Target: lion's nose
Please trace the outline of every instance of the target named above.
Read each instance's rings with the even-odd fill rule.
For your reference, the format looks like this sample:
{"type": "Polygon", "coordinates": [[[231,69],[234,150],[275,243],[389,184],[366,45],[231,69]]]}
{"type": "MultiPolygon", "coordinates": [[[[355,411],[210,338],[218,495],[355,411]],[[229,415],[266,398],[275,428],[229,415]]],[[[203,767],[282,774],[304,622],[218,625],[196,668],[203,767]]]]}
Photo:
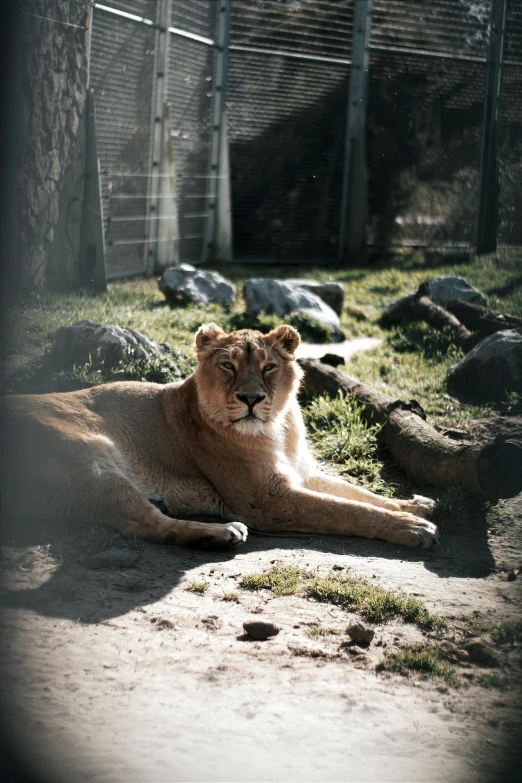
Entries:
{"type": "Polygon", "coordinates": [[[265,395],[261,394],[254,394],[244,395],[236,392],[237,399],[247,405],[249,409],[253,409],[255,405],[259,403],[265,399],[265,395]]]}

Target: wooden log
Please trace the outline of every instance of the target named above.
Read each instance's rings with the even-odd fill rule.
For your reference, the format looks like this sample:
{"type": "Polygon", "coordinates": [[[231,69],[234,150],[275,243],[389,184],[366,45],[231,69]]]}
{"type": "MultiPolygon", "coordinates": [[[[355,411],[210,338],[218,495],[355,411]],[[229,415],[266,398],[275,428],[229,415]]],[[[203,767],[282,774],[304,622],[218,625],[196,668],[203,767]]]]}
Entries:
{"type": "Polygon", "coordinates": [[[471,332],[451,313],[442,307],[436,304],[427,295],[423,295],[414,298],[410,304],[410,311],[417,318],[424,321],[434,328],[441,331],[447,329],[452,333],[455,344],[466,352],[470,350],[476,342],[471,332]]]}
{"type": "Polygon", "coordinates": [[[509,329],[518,329],[522,328],[522,318],[494,311],[487,307],[462,301],[454,301],[447,304],[447,310],[455,316],[466,327],[473,332],[477,332],[482,339],[498,331],[509,329]]]}
{"type": "Polygon", "coordinates": [[[325,394],[335,396],[340,390],[348,394],[354,394],[361,407],[364,418],[369,422],[382,424],[381,437],[397,463],[413,481],[440,487],[458,487],[480,497],[491,499],[512,497],[522,490],[522,447],[513,441],[496,440],[486,445],[467,442],[457,442],[442,435],[427,423],[424,411],[417,402],[396,400],[339,371],[316,360],[303,359],[298,362],[306,372],[304,385],[306,392],[314,395],[325,394]]]}

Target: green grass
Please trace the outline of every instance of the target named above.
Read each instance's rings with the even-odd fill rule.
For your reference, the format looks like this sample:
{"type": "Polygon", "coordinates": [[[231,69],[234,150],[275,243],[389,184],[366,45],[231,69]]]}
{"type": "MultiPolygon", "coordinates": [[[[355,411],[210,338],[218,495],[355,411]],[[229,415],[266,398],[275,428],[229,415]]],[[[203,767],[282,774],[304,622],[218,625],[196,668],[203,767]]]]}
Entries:
{"type": "Polygon", "coordinates": [[[229,591],[231,592],[224,592],[222,596],[222,600],[226,602],[233,602],[238,603],[240,602],[239,595],[237,592],[229,591]]]}
{"type": "Polygon", "coordinates": [[[384,482],[380,474],[385,464],[377,457],[379,425],[369,425],[363,419],[361,409],[354,396],[346,396],[340,393],[338,397],[332,399],[327,396],[318,397],[303,407],[303,415],[317,456],[321,459],[334,463],[343,471],[361,480],[365,487],[373,491],[392,496],[394,488],[384,482]]]}
{"type": "Polygon", "coordinates": [[[244,589],[254,591],[265,589],[269,590],[278,596],[293,595],[297,593],[304,572],[301,568],[290,566],[286,566],[279,562],[274,565],[269,571],[259,574],[252,574],[241,577],[240,586],[244,589]]]}
{"type": "Polygon", "coordinates": [[[508,678],[497,673],[483,673],[477,679],[477,684],[481,686],[489,689],[508,690],[510,687],[510,682],[508,678]]]}
{"type": "Polygon", "coordinates": [[[412,673],[417,673],[427,677],[435,675],[443,678],[451,686],[458,687],[461,683],[455,668],[441,658],[437,648],[430,649],[426,648],[420,649],[406,648],[395,652],[387,653],[378,667],[379,670],[389,671],[405,675],[412,673]]]}
{"type": "Polygon", "coordinates": [[[209,583],[205,581],[200,581],[194,580],[187,583],[185,590],[196,594],[203,595],[209,588],[209,583]]]}
{"type": "Polygon", "coordinates": [[[337,604],[347,609],[358,611],[368,621],[376,624],[385,623],[396,618],[400,618],[405,622],[414,624],[425,630],[441,630],[446,624],[444,620],[430,613],[422,603],[416,599],[401,592],[395,591],[388,591],[366,579],[345,574],[333,573],[324,577],[316,577],[307,582],[305,590],[307,596],[319,601],[337,604]]]}
{"type": "Polygon", "coordinates": [[[307,629],[306,629],[305,633],[307,637],[313,640],[323,639],[330,636],[332,632],[328,629],[317,625],[314,625],[307,629]]]}
{"type": "Polygon", "coordinates": [[[376,624],[385,623],[393,619],[400,618],[405,622],[417,625],[420,629],[440,631],[447,625],[445,621],[429,612],[421,602],[414,598],[398,591],[388,591],[368,580],[348,574],[333,572],[325,576],[313,576],[310,572],[296,566],[286,566],[278,561],[266,572],[247,575],[241,579],[240,586],[244,589],[255,591],[263,589],[269,590],[278,596],[301,594],[320,602],[332,603],[359,613],[368,621],[376,624]]]}
{"type": "Polygon", "coordinates": [[[522,643],[522,620],[519,621],[505,622],[499,625],[492,631],[491,636],[494,642],[499,645],[514,645],[522,643]]]}

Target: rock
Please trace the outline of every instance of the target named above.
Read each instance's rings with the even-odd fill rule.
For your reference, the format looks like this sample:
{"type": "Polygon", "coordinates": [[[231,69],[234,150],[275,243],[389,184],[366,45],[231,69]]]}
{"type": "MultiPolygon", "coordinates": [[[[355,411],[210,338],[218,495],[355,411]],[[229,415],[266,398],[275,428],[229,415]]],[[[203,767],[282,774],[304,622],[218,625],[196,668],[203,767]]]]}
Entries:
{"type": "Polygon", "coordinates": [[[316,294],[288,282],[279,280],[258,278],[246,281],[244,291],[247,309],[251,314],[256,315],[263,311],[269,314],[274,313],[283,318],[294,312],[302,312],[322,323],[332,331],[333,338],[338,341],[342,339],[340,319],[336,312],[316,294]]]}
{"type": "Polygon", "coordinates": [[[466,662],[469,660],[470,656],[469,652],[466,650],[462,649],[458,649],[456,652],[456,657],[459,662],[466,662]]]}
{"type": "Polygon", "coordinates": [[[510,581],[515,581],[517,577],[517,573],[513,569],[509,571],[507,575],[507,581],[512,582],[510,581]]]}
{"type": "Polygon", "coordinates": [[[96,570],[106,568],[130,568],[135,566],[142,558],[142,553],[138,551],[121,548],[111,548],[111,549],[81,558],[80,562],[92,569],[96,570]]]}
{"type": "Polygon", "coordinates": [[[198,270],[188,264],[183,264],[178,267],[171,267],[165,270],[157,283],[171,306],[184,306],[191,303],[206,305],[210,302],[216,302],[221,305],[230,305],[235,301],[237,294],[236,286],[216,271],[198,270]]]}
{"type": "Polygon", "coordinates": [[[365,626],[361,623],[355,623],[348,628],[347,632],[350,637],[355,643],[360,644],[369,645],[373,639],[375,634],[374,630],[365,626]]]}
{"type": "Polygon", "coordinates": [[[332,308],[337,315],[341,316],[343,308],[345,295],[345,288],[343,284],[336,282],[330,281],[322,283],[321,282],[304,279],[289,279],[282,282],[298,287],[315,294],[321,298],[324,302],[332,308]]]}
{"type": "Polygon", "coordinates": [[[478,639],[470,641],[465,647],[465,649],[468,653],[470,662],[489,667],[498,667],[500,664],[500,660],[496,653],[484,642],[478,639]]]}
{"type": "Polygon", "coordinates": [[[260,621],[248,621],[243,623],[243,627],[246,633],[253,639],[260,641],[276,635],[279,633],[280,629],[272,623],[260,621]]]}
{"type": "Polygon", "coordinates": [[[475,347],[458,362],[449,369],[447,377],[448,388],[453,394],[478,401],[505,401],[507,391],[522,393],[522,329],[497,332],[478,343],[475,347]]]}
{"type": "Polygon", "coordinates": [[[344,357],[331,353],[327,353],[320,358],[321,362],[330,366],[336,367],[340,365],[345,364],[345,360],[344,357]]]}
{"type": "Polygon", "coordinates": [[[167,343],[160,344],[131,328],[105,324],[97,324],[87,319],[68,327],[60,327],[55,333],[55,345],[50,355],[52,361],[58,361],[60,365],[69,365],[87,362],[90,356],[95,356],[100,352],[100,358],[105,361],[116,363],[124,356],[125,352],[129,349],[135,359],[146,359],[155,356],[169,355],[171,350],[167,343]]]}
{"type": "Polygon", "coordinates": [[[464,301],[482,305],[486,305],[486,300],[480,291],[472,286],[462,277],[449,275],[436,278],[427,282],[428,296],[437,304],[445,308],[450,301],[464,301]]]}

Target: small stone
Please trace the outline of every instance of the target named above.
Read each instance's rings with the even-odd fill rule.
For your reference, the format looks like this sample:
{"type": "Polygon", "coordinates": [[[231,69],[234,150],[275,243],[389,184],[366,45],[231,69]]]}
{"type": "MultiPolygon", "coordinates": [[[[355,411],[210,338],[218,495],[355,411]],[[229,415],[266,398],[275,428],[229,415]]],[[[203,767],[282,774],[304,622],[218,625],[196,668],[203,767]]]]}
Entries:
{"type": "Polygon", "coordinates": [[[361,623],[355,623],[348,628],[347,632],[351,639],[358,644],[369,645],[373,639],[375,634],[374,630],[365,626],[361,623]]]}
{"type": "Polygon", "coordinates": [[[332,566],[332,570],[335,571],[341,571],[343,570],[343,566],[339,565],[340,564],[336,564],[332,566]]]}
{"type": "Polygon", "coordinates": [[[345,364],[345,360],[342,356],[335,354],[331,353],[327,353],[321,357],[320,360],[322,363],[336,368],[336,367],[340,365],[345,364]]]}
{"type": "Polygon", "coordinates": [[[246,633],[253,639],[261,641],[278,634],[280,630],[277,626],[271,623],[259,621],[248,621],[243,623],[243,627],[246,633]]]}
{"type": "Polygon", "coordinates": [[[81,558],[80,562],[88,567],[92,569],[115,568],[122,568],[122,569],[134,567],[142,558],[142,553],[138,551],[129,550],[121,548],[113,548],[106,551],[102,551],[98,553],[81,558]]]}
{"type": "Polygon", "coordinates": [[[456,657],[458,661],[462,662],[466,662],[468,661],[470,657],[469,652],[463,649],[460,649],[456,651],[456,657]]]}
{"type": "Polygon", "coordinates": [[[512,582],[510,581],[515,581],[517,577],[517,574],[515,570],[513,569],[509,571],[507,575],[507,581],[512,582]]]}

